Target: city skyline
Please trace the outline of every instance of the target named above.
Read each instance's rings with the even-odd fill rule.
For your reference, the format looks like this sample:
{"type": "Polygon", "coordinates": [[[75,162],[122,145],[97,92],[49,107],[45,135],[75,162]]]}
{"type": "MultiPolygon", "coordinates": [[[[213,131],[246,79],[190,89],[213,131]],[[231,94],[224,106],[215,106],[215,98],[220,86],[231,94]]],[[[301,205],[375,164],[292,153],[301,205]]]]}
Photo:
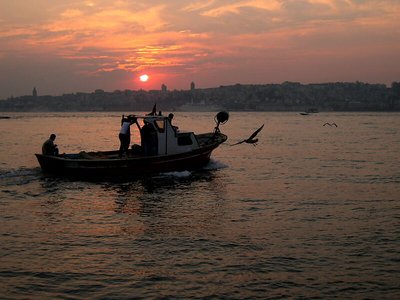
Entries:
{"type": "Polygon", "coordinates": [[[75,1],[60,1],[38,0],[34,6],[20,0],[12,1],[2,0],[0,7],[0,99],[30,94],[35,86],[40,94],[56,95],[74,92],[88,92],[97,89],[111,90],[138,89],[160,89],[163,83],[170,89],[189,89],[192,81],[200,88],[239,83],[248,84],[280,83],[286,81],[295,81],[303,83],[315,83],[345,81],[358,81],[389,84],[400,79],[400,62],[397,57],[400,50],[400,2],[393,0],[374,1],[370,0],[291,0],[195,1],[172,0],[167,3],[158,0],[144,1],[111,1],[107,0],[75,1]],[[148,80],[139,80],[140,76],[147,74],[148,80]]]}

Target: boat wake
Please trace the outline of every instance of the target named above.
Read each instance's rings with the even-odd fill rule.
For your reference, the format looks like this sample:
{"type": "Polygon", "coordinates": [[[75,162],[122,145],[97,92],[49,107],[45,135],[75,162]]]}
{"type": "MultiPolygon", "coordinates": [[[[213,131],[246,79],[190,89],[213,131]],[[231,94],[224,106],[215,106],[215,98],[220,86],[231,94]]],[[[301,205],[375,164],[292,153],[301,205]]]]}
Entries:
{"type": "Polygon", "coordinates": [[[10,178],[21,177],[37,176],[41,174],[41,170],[38,166],[37,168],[29,168],[9,169],[0,169],[0,179],[10,178]]]}
{"type": "MultiPolygon", "coordinates": [[[[161,173],[159,175],[167,177],[182,178],[187,178],[193,175],[198,172],[186,170],[182,171],[178,171],[161,173]]],[[[225,168],[228,166],[218,161],[211,159],[209,163],[200,170],[207,171],[211,171],[225,168]]]]}
{"type": "Polygon", "coordinates": [[[205,170],[216,170],[225,168],[229,167],[227,165],[222,163],[222,162],[212,159],[211,159],[209,163],[205,166],[202,168],[205,170]]]}
{"type": "Polygon", "coordinates": [[[26,184],[36,180],[41,177],[41,170],[38,166],[37,168],[29,168],[7,169],[0,169],[0,181],[2,186],[17,185],[26,184]]]}
{"type": "Polygon", "coordinates": [[[192,172],[187,170],[183,171],[179,171],[171,172],[160,173],[161,176],[173,177],[180,178],[186,178],[191,176],[192,174],[192,172]]]}

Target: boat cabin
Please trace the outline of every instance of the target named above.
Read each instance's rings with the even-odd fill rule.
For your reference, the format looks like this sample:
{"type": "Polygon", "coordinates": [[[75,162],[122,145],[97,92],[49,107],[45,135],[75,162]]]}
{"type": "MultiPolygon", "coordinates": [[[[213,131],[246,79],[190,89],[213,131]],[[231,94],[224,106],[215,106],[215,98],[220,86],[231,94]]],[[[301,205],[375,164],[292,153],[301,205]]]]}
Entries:
{"type": "Polygon", "coordinates": [[[136,123],[139,129],[141,138],[141,147],[138,145],[132,145],[133,150],[140,149],[141,153],[146,156],[178,154],[191,151],[199,148],[199,144],[194,133],[192,132],[182,132],[176,127],[171,124],[171,120],[166,116],[160,116],[135,116],[138,120],[142,119],[142,124],[136,123]]]}

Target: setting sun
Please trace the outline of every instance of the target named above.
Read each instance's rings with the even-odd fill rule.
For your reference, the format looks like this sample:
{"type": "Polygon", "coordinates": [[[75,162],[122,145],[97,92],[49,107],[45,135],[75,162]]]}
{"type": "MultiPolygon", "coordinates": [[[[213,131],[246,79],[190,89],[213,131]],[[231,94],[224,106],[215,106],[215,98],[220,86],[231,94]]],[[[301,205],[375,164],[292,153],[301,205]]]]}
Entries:
{"type": "Polygon", "coordinates": [[[144,74],[139,77],[140,79],[140,81],[145,82],[147,82],[149,78],[150,77],[146,74],[144,74]]]}

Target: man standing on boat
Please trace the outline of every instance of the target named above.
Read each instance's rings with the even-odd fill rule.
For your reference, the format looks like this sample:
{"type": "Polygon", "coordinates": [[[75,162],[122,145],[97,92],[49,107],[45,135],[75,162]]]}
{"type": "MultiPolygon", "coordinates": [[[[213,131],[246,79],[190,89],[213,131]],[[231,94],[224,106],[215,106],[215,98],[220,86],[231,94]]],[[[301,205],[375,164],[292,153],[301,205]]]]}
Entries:
{"type": "Polygon", "coordinates": [[[124,117],[126,116],[122,115],[121,124],[121,129],[119,134],[120,146],[119,151],[119,155],[121,158],[123,154],[128,152],[130,143],[130,126],[136,122],[136,118],[132,116],[124,117]]]}
{"type": "Polygon", "coordinates": [[[140,130],[141,132],[141,143],[144,155],[147,156],[157,155],[158,153],[158,145],[157,132],[153,125],[148,121],[144,120],[144,124],[140,130]]]}

